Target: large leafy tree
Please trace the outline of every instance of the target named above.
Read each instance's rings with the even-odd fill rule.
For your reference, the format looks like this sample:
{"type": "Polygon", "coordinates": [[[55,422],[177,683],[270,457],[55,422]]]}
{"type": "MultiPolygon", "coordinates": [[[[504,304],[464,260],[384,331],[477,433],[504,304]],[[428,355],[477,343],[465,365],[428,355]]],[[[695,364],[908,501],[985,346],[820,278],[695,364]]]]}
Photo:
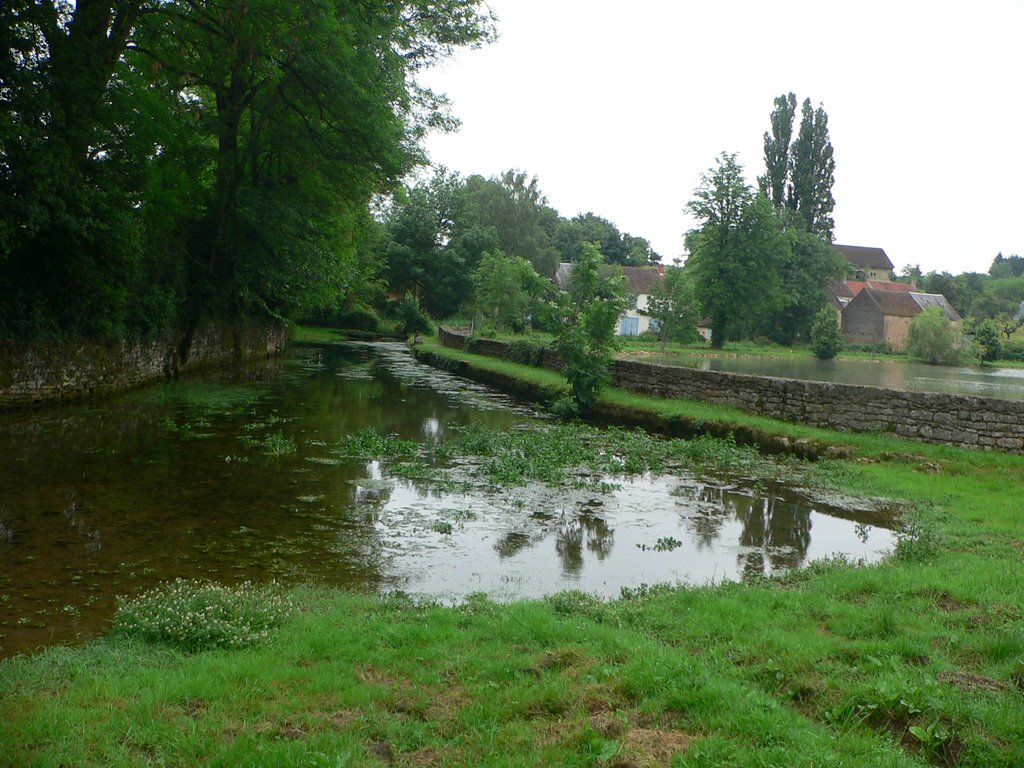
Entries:
{"type": "Polygon", "coordinates": [[[362,268],[360,244],[374,228],[366,210],[372,194],[391,187],[423,158],[418,143],[427,129],[451,126],[444,99],[416,85],[417,74],[459,46],[480,44],[492,35],[492,18],[466,0],[409,0],[393,3],[280,0],[80,0],[76,3],[11,0],[0,5],[0,35],[7,44],[0,67],[0,128],[4,143],[0,155],[0,288],[9,299],[0,313],[0,333],[23,336],[32,332],[125,335],[130,318],[155,308],[150,326],[160,331],[180,305],[187,329],[211,313],[284,315],[339,300],[366,282],[351,276],[362,268]]]}
{"type": "Polygon", "coordinates": [[[483,323],[499,330],[524,331],[541,298],[552,283],[538,275],[530,263],[521,257],[508,255],[500,250],[484,254],[473,274],[474,300],[478,315],[483,323]]]}
{"type": "Polygon", "coordinates": [[[579,257],[585,244],[596,244],[607,263],[628,266],[643,266],[659,262],[660,258],[646,239],[621,232],[614,223],[591,212],[585,212],[567,220],[563,219],[559,220],[554,241],[562,262],[575,262],[579,257]]]}
{"type": "Polygon", "coordinates": [[[834,228],[833,212],[835,204],[832,192],[835,166],[832,147],[828,132],[828,119],[823,106],[814,108],[808,98],[802,103],[800,127],[797,136],[793,140],[793,126],[796,113],[796,96],[792,93],[776,97],[771,119],[771,131],[764,134],[765,173],[758,180],[760,191],[775,205],[788,207],[797,213],[803,228],[831,242],[834,228]]]}
{"type": "Polygon", "coordinates": [[[388,271],[388,283],[392,292],[400,293],[409,292],[421,300],[424,308],[434,317],[443,318],[455,313],[472,294],[471,276],[484,250],[496,247],[494,232],[478,232],[467,211],[467,197],[463,181],[458,175],[441,168],[428,180],[399,191],[386,217],[387,242],[385,248],[388,271]]]}
{"type": "Polygon", "coordinates": [[[787,245],[778,216],[768,199],[754,192],[744,179],[743,171],[734,154],[722,153],[713,168],[704,174],[687,208],[702,225],[687,234],[687,246],[690,254],[686,264],[705,314],[711,318],[713,347],[722,347],[727,337],[748,334],[761,317],[771,313],[780,305],[781,296],[780,263],[786,255],[787,245]]]}
{"type": "Polygon", "coordinates": [[[537,177],[529,177],[522,171],[509,170],[500,177],[488,179],[478,175],[470,176],[466,183],[470,219],[480,228],[492,230],[497,247],[504,251],[527,259],[538,273],[548,277],[553,276],[558,263],[559,255],[552,242],[558,222],[558,213],[547,205],[547,201],[540,189],[537,177]]]}
{"type": "Polygon", "coordinates": [[[829,283],[842,278],[846,264],[845,259],[822,239],[792,222],[793,216],[781,211],[786,246],[781,250],[777,266],[780,283],[780,300],[777,309],[765,317],[758,331],[782,344],[789,345],[809,338],[811,327],[817,314],[829,301],[826,289],[829,283]]]}

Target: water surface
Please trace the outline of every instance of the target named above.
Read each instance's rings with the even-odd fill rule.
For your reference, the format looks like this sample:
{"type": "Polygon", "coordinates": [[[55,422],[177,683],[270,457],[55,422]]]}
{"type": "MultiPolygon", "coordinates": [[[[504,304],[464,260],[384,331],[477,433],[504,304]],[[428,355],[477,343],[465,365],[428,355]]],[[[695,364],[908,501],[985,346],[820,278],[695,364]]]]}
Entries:
{"type": "Polygon", "coordinates": [[[544,418],[527,406],[482,387],[416,363],[401,344],[295,346],[283,360],[234,372],[160,385],[101,402],[0,414],[0,656],[101,633],[110,624],[117,594],[132,594],[181,575],[235,583],[245,580],[318,581],[371,592],[399,590],[451,600],[479,591],[498,599],[538,596],[572,588],[614,598],[623,589],[661,582],[701,583],[775,573],[836,552],[872,562],[891,549],[894,539],[883,517],[866,502],[830,506],[783,487],[755,488],[741,478],[713,479],[685,475],[595,478],[579,487],[551,487],[536,483],[511,489],[480,484],[448,490],[392,475],[388,462],[351,459],[339,452],[340,439],[368,427],[420,442],[447,440],[459,426],[474,424],[498,431],[544,418]]]}
{"type": "Polygon", "coordinates": [[[724,356],[704,359],[648,358],[659,363],[692,367],[703,370],[880,387],[905,391],[928,392],[1018,400],[1024,399],[1024,369],[1009,368],[936,366],[911,362],[852,360],[837,359],[831,360],[724,356]]]}

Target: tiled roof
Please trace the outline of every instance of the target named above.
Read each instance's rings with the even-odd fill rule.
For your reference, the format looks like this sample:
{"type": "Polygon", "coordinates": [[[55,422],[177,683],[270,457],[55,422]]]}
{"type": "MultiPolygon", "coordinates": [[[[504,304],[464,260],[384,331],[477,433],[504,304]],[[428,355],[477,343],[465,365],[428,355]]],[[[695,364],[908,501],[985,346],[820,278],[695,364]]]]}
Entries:
{"type": "Polygon", "coordinates": [[[653,288],[664,276],[664,266],[653,266],[651,267],[623,267],[623,272],[628,282],[628,289],[629,293],[635,295],[650,294],[653,288]]]}
{"type": "Polygon", "coordinates": [[[856,298],[861,301],[871,300],[878,306],[884,315],[894,317],[915,317],[927,307],[932,305],[941,307],[949,320],[955,322],[963,319],[942,295],[899,291],[879,290],[872,288],[865,288],[856,298]]]}
{"type": "MultiPolygon", "coordinates": [[[[629,293],[634,295],[649,294],[656,283],[663,279],[665,267],[660,265],[648,267],[621,267],[627,280],[629,293]]],[[[556,285],[563,290],[568,290],[573,264],[564,262],[558,265],[554,278],[556,285]]]]}
{"type": "Polygon", "coordinates": [[[841,245],[837,244],[832,246],[841,253],[848,261],[857,266],[864,268],[893,270],[894,266],[882,248],[841,245]]]}

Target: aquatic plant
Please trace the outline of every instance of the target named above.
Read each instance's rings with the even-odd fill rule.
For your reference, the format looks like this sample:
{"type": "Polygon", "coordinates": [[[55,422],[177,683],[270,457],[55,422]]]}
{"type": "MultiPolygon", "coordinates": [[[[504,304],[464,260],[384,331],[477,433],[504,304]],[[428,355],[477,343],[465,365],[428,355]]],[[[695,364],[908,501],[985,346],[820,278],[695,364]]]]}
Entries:
{"type": "Polygon", "coordinates": [[[367,459],[373,459],[415,456],[419,448],[418,444],[414,441],[401,439],[395,434],[383,434],[370,426],[357,432],[343,437],[337,454],[349,457],[367,459]]]}
{"type": "Polygon", "coordinates": [[[217,648],[240,648],[252,645],[264,639],[292,613],[293,605],[275,586],[257,587],[247,582],[232,588],[207,581],[178,579],[130,599],[120,598],[113,626],[113,634],[146,641],[168,644],[188,652],[217,648]]]}

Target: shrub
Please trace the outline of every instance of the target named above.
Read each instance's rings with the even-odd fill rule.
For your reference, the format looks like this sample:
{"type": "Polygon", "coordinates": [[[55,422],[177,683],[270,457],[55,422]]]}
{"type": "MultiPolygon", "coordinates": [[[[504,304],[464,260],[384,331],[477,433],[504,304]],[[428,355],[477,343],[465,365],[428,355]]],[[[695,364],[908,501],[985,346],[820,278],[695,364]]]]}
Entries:
{"type": "Polygon", "coordinates": [[[816,315],[811,327],[810,334],[812,350],[817,358],[824,360],[833,359],[841,350],[843,346],[843,340],[839,324],[839,319],[835,310],[830,307],[824,307],[816,315]]]}
{"type": "Polygon", "coordinates": [[[370,332],[378,332],[380,323],[380,317],[372,308],[364,306],[356,306],[338,313],[336,324],[339,328],[370,332]]]}
{"type": "Polygon", "coordinates": [[[432,333],[432,326],[430,320],[422,310],[417,299],[410,293],[406,293],[403,298],[389,302],[387,309],[388,314],[398,323],[398,329],[402,334],[432,333]]]}
{"type": "Polygon", "coordinates": [[[982,363],[989,362],[999,359],[1002,354],[1002,343],[1000,337],[1000,332],[993,320],[987,319],[978,325],[975,334],[975,340],[979,356],[982,363]]]}
{"type": "Polygon", "coordinates": [[[178,579],[130,599],[120,598],[113,626],[114,634],[151,642],[168,644],[188,652],[220,648],[243,648],[262,641],[292,613],[293,605],[274,587],[259,588],[247,582],[235,587],[229,587],[206,581],[178,579]]]}

